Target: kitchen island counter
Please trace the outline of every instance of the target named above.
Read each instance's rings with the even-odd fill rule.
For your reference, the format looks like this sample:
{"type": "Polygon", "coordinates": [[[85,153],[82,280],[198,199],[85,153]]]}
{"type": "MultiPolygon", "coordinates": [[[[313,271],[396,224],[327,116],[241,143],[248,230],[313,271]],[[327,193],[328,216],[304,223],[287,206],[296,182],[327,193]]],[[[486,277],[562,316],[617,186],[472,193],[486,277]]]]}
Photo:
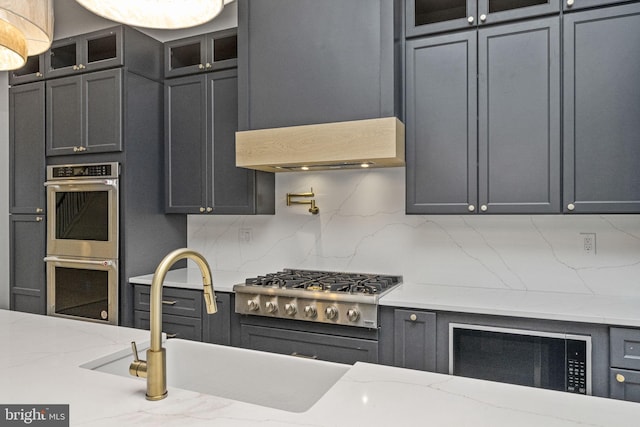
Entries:
{"type": "MultiPolygon", "coordinates": [[[[15,404],[70,404],[70,426],[130,426],[143,425],[184,426],[188,425],[265,426],[301,425],[312,426],[342,426],[361,425],[374,426],[407,425],[414,423],[442,426],[574,426],[578,425],[607,426],[632,425],[640,416],[640,404],[476,380],[357,362],[309,411],[301,413],[288,412],[170,387],[168,397],[162,401],[150,402],[144,399],[145,385],[144,380],[92,371],[79,366],[127,347],[132,339],[142,343],[149,338],[148,332],[129,328],[0,310],[0,338],[4,344],[0,354],[0,405],[15,404]]],[[[239,379],[250,387],[250,379],[239,379]]]]}

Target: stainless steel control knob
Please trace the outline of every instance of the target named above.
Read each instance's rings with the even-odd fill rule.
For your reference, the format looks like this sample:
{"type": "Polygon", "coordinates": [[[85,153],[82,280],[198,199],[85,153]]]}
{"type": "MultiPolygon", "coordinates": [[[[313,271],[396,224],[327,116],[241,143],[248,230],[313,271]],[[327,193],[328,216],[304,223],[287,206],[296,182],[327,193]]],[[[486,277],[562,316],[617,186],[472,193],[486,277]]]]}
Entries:
{"type": "Polygon", "coordinates": [[[337,317],[338,313],[338,311],[336,307],[334,306],[330,306],[325,309],[325,315],[327,319],[331,320],[337,317]]]}
{"type": "Polygon", "coordinates": [[[286,303],[288,304],[285,304],[285,311],[287,315],[292,316],[296,314],[297,313],[297,309],[295,304],[290,303],[286,303]]]}
{"type": "Polygon", "coordinates": [[[306,305],[304,309],[304,313],[305,317],[310,318],[315,318],[317,315],[317,311],[315,307],[314,306],[306,305]]]}
{"type": "Polygon", "coordinates": [[[353,308],[347,311],[347,316],[348,320],[352,322],[356,322],[359,319],[360,315],[359,311],[357,309],[353,308]]]}
{"type": "Polygon", "coordinates": [[[248,309],[251,311],[258,311],[260,307],[258,302],[255,300],[248,300],[247,303],[248,309]]]}
{"type": "Polygon", "coordinates": [[[275,313],[278,309],[278,308],[276,303],[272,301],[268,301],[265,305],[267,312],[271,313],[275,313]]]}

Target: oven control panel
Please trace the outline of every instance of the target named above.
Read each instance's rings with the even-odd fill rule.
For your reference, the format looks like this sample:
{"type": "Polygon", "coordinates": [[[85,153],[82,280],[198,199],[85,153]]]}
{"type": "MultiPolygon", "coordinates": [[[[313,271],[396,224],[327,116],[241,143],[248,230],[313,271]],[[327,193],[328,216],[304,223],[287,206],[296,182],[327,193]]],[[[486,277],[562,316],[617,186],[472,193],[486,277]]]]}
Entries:
{"type": "Polygon", "coordinates": [[[117,178],[119,175],[119,164],[116,162],[110,162],[108,163],[80,164],[53,166],[48,166],[48,179],[61,179],[106,178],[117,178]]]}

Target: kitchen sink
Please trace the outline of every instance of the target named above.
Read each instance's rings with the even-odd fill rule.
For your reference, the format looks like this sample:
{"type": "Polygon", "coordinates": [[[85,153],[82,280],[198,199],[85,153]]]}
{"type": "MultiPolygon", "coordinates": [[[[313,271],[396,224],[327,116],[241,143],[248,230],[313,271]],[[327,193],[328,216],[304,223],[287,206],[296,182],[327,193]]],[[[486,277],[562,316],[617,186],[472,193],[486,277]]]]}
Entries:
{"type": "MultiPolygon", "coordinates": [[[[179,388],[291,412],[304,412],[311,407],[349,370],[350,366],[342,364],[231,347],[170,338],[164,344],[167,354],[167,384],[171,395],[171,387],[179,388]]],[[[131,350],[125,350],[88,362],[80,367],[101,372],[123,376],[129,376],[129,365],[133,359],[131,350]]],[[[144,352],[148,347],[148,345],[139,347],[140,357],[144,358],[144,352]]],[[[142,390],[146,386],[141,379],[142,390]]]]}

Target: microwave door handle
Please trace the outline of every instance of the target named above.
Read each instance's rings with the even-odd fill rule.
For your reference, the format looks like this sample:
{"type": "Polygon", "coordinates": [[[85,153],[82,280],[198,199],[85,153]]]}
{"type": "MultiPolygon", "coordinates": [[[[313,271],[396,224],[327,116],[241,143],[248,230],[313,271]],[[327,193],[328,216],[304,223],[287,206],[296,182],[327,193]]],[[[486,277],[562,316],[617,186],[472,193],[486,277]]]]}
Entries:
{"type": "Polygon", "coordinates": [[[117,182],[116,180],[112,179],[105,179],[101,180],[74,180],[52,181],[48,181],[44,183],[45,187],[59,188],[64,185],[74,185],[78,186],[85,185],[106,185],[115,187],[117,182]]]}
{"type": "Polygon", "coordinates": [[[81,264],[93,265],[106,266],[112,266],[114,261],[110,260],[96,260],[76,259],[62,258],[55,256],[48,256],[44,258],[44,262],[71,262],[81,264]]]}

